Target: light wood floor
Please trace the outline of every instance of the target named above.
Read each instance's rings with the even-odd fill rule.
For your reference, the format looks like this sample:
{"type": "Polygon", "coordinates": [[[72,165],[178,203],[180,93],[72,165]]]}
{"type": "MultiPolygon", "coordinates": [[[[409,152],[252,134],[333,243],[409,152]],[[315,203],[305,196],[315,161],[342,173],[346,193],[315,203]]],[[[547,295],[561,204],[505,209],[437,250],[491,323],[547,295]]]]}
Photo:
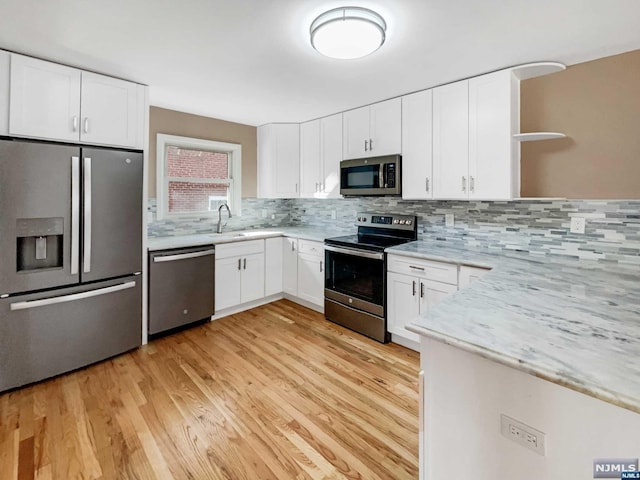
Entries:
{"type": "Polygon", "coordinates": [[[88,368],[0,396],[0,479],[90,479],[321,479],[416,479],[418,458],[417,397],[418,354],[396,345],[377,343],[324,320],[323,316],[284,300],[159,339],[142,348],[88,368]]]}

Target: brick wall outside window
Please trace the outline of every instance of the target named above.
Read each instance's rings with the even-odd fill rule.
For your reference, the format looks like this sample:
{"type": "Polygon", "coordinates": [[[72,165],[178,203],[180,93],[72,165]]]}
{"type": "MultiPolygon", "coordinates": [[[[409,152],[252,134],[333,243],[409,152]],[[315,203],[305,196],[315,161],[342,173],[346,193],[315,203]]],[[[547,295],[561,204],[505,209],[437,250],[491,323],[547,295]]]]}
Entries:
{"type": "Polygon", "coordinates": [[[169,212],[174,213],[202,212],[217,208],[217,206],[229,200],[227,184],[218,184],[202,183],[203,179],[227,179],[229,175],[229,162],[227,153],[200,151],[174,147],[168,147],[166,161],[167,169],[169,201],[169,212]],[[191,178],[195,181],[184,181],[191,178]],[[216,197],[212,201],[211,197],[216,197]]]}

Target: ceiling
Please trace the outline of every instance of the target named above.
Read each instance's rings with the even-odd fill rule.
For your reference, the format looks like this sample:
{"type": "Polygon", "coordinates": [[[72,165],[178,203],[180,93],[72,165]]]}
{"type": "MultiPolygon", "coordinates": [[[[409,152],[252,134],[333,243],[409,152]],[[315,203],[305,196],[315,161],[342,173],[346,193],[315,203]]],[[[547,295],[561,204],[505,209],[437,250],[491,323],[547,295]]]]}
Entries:
{"type": "Polygon", "coordinates": [[[640,48],[640,2],[636,0],[415,0],[322,0],[1,0],[0,5],[0,48],[144,83],[150,86],[150,103],[154,105],[252,125],[274,122],[299,122],[490,71],[533,61],[558,61],[568,65],[640,48]],[[322,56],[311,48],[308,36],[309,23],[323,11],[344,5],[369,7],[384,16],[388,24],[387,41],[378,52],[358,60],[333,60],[322,56]]]}

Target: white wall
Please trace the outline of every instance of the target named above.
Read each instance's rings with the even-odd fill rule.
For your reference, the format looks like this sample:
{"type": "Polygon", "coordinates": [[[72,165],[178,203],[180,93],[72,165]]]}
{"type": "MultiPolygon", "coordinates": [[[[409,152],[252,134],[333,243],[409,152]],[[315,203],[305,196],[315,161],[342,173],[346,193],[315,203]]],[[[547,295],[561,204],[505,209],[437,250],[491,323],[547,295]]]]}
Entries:
{"type": "Polygon", "coordinates": [[[471,478],[475,480],[497,480],[501,479],[540,480],[592,479],[594,458],[636,458],[640,456],[640,415],[599,400],[433,340],[421,338],[421,362],[425,375],[425,427],[424,480],[445,480],[451,478],[471,478]],[[546,456],[542,456],[500,435],[500,415],[503,413],[546,433],[546,456]]]}

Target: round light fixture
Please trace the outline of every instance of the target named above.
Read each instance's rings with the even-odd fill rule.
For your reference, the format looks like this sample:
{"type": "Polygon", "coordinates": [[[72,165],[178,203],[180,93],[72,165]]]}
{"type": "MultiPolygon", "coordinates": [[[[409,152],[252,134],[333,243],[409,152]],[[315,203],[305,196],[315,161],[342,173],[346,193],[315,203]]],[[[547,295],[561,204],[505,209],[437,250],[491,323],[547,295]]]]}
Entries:
{"type": "Polygon", "coordinates": [[[340,7],[326,12],[318,16],[312,23],[310,29],[311,44],[317,51],[326,56],[339,59],[353,59],[363,57],[372,53],[382,46],[385,40],[386,22],[379,14],[369,9],[358,7],[340,7]]]}

